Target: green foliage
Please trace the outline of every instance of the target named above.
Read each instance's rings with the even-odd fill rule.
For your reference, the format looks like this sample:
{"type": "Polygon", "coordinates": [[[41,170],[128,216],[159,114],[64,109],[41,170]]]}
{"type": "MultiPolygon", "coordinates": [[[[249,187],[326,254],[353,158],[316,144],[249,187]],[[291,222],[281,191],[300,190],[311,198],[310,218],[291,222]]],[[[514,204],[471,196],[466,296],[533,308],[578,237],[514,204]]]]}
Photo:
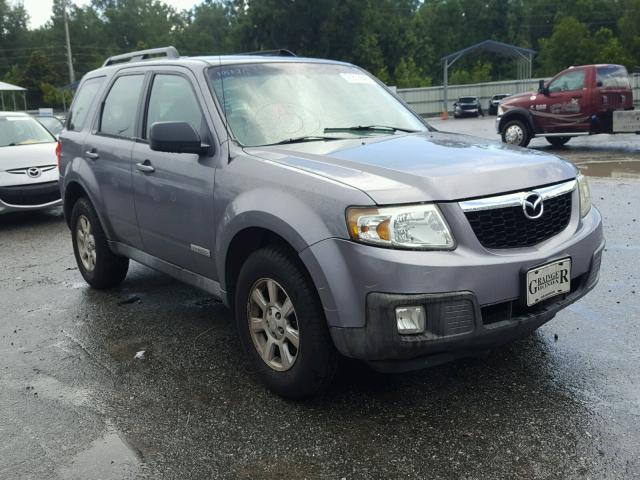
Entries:
{"type": "MultiPolygon", "coordinates": [[[[179,11],[160,0],[90,0],[79,6],[69,0],[54,0],[51,18],[43,27],[29,30],[27,13],[18,1],[0,0],[0,77],[29,89],[29,102],[32,107],[60,104],[62,94],[57,89],[69,82],[65,45],[63,2],[67,4],[74,67],[78,78],[100,65],[108,56],[137,49],[174,45],[185,55],[228,53],[288,47],[299,55],[337,59],[354,63],[372,72],[386,83],[402,88],[424,86],[442,82],[442,56],[481,41],[492,39],[537,50],[534,75],[551,75],[568,66],[598,62],[624,64],[630,70],[640,67],[640,0],[565,0],[558,2],[547,0],[204,0],[189,10],[179,11]]],[[[450,71],[450,84],[515,78],[516,70],[514,61],[489,53],[479,53],[460,58],[450,71]]]]}

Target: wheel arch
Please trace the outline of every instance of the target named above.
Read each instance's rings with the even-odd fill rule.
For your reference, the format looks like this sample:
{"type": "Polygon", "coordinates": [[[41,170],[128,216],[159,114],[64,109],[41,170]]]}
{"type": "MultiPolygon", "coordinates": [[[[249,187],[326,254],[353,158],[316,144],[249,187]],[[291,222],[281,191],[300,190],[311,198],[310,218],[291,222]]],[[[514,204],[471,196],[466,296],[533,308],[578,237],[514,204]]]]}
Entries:
{"type": "Polygon", "coordinates": [[[507,111],[501,118],[499,124],[499,133],[502,134],[505,125],[509,122],[513,120],[518,120],[522,121],[529,130],[532,137],[535,136],[536,132],[535,127],[531,113],[527,110],[523,108],[518,108],[507,111]]]}

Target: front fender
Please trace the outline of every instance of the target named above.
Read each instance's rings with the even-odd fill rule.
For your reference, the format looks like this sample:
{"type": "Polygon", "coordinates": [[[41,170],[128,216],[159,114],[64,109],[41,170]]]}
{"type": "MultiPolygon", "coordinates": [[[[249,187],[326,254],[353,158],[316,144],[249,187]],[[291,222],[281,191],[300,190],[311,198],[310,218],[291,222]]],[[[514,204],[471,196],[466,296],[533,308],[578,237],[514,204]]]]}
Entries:
{"type": "Polygon", "coordinates": [[[516,107],[505,112],[501,117],[499,124],[498,132],[501,134],[504,126],[507,122],[516,117],[524,120],[532,133],[533,135],[536,131],[535,125],[530,111],[522,107],[516,107]]]}
{"type": "Polygon", "coordinates": [[[309,246],[331,237],[348,236],[344,212],[336,212],[335,216],[322,217],[318,212],[331,211],[331,208],[323,209],[321,204],[314,208],[288,192],[268,187],[254,189],[241,194],[228,204],[221,216],[217,228],[215,255],[216,265],[223,290],[226,290],[226,283],[224,274],[227,254],[233,239],[241,231],[250,228],[260,228],[271,231],[286,240],[299,253],[309,246]]]}

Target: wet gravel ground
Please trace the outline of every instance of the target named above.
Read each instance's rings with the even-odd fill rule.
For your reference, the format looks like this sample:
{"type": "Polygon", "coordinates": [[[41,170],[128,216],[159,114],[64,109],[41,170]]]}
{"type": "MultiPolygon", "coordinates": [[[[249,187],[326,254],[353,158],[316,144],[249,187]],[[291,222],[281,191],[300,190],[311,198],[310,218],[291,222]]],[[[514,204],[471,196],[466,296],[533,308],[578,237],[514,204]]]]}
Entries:
{"type": "Polygon", "coordinates": [[[106,292],[88,289],[74,265],[69,234],[60,212],[0,216],[0,479],[106,479],[139,478],[311,479],[414,478],[496,479],[640,478],[640,334],[637,327],[640,310],[640,181],[631,179],[593,180],[593,199],[604,215],[607,242],[600,283],[592,293],[560,314],[530,337],[498,349],[483,358],[469,359],[411,374],[379,375],[356,363],[347,364],[334,388],[321,398],[303,403],[285,401],[262,389],[246,366],[229,312],[207,295],[135,263],[121,288],[106,292]]]}

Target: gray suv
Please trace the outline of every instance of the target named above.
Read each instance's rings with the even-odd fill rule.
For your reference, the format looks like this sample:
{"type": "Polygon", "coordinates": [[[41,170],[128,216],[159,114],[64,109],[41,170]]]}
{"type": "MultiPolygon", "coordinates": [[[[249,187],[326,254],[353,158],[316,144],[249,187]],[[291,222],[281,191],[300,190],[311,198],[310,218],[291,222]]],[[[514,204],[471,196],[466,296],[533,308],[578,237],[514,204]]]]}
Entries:
{"type": "Polygon", "coordinates": [[[299,398],[317,393],[332,381],[341,356],[361,359],[379,371],[402,371],[421,368],[486,350],[532,332],[596,285],[604,242],[599,211],[592,207],[587,182],[572,164],[551,155],[434,130],[372,75],[348,63],[296,57],[284,51],[228,56],[184,58],[171,47],[113,57],[83,78],[60,140],[60,186],[79,270],[89,285],[99,289],[117,286],[125,277],[131,259],[168,274],[222,299],[234,312],[242,344],[259,377],[272,390],[284,396],[299,398]]]}

